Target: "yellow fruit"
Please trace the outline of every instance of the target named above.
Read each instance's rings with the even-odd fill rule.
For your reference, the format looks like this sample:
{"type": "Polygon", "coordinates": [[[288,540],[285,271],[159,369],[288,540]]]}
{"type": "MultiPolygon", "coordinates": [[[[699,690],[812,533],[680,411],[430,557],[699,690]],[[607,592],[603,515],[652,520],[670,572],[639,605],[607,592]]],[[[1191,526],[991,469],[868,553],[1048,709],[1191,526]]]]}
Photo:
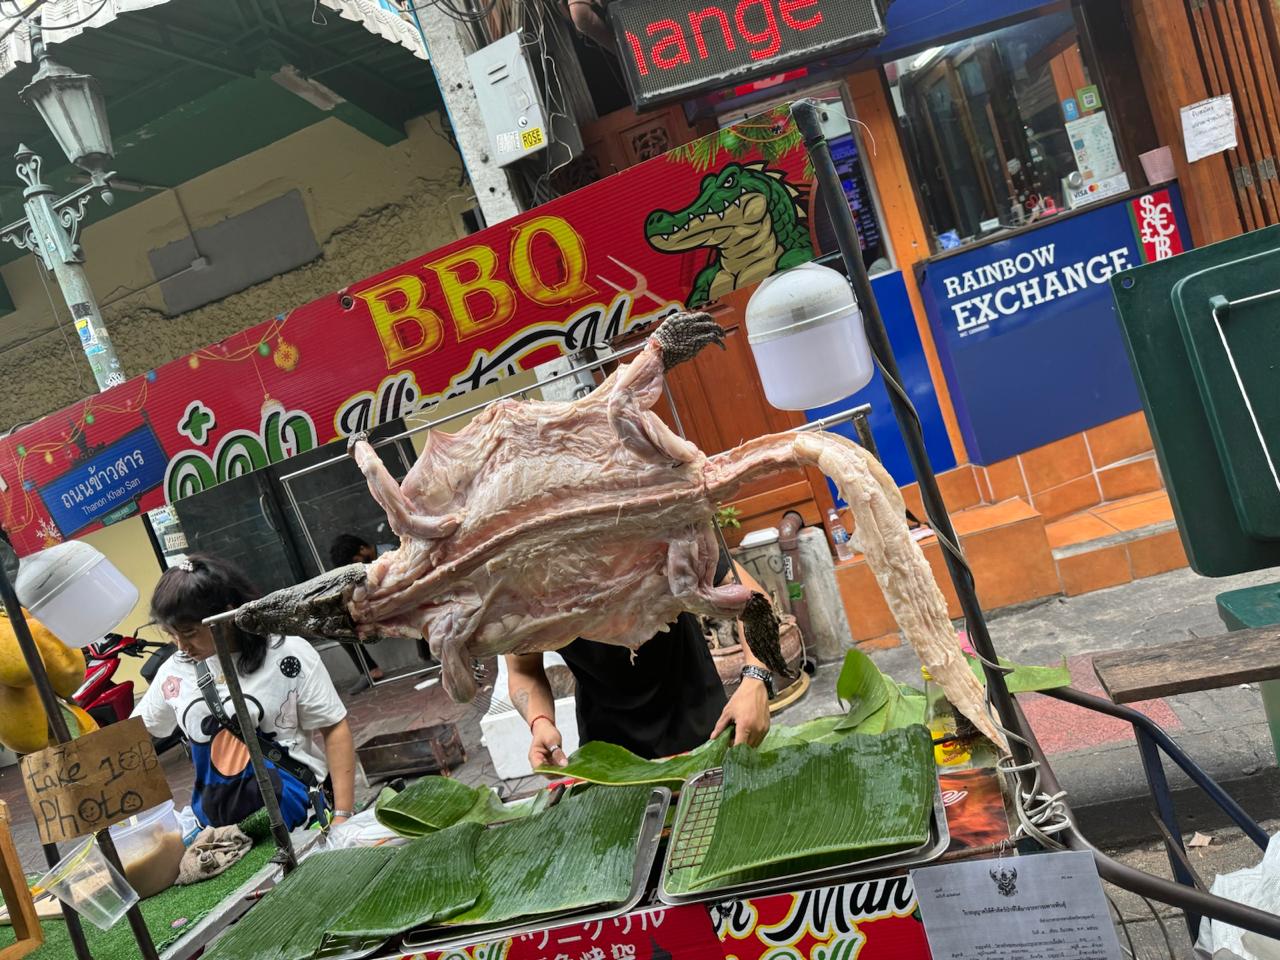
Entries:
{"type": "Polygon", "coordinates": [[[98,723],[85,711],[77,705],[70,703],[62,703],[63,711],[68,714],[68,726],[73,739],[99,729],[98,723]]]}
{"type": "Polygon", "coordinates": [[[86,666],[85,656],[81,649],[67,646],[36,620],[28,620],[40,651],[53,688],[60,697],[71,697],[84,682],[86,666]]]}
{"type": "Polygon", "coordinates": [[[47,719],[37,691],[33,686],[21,687],[0,686],[0,744],[17,753],[31,753],[45,748],[49,742],[47,719]]]}
{"type": "MultiPolygon", "coordinates": [[[[40,622],[28,616],[27,623],[38,648],[53,687],[60,696],[70,697],[84,681],[85,659],[82,650],[66,646],[40,622]]],[[[33,682],[15,635],[7,616],[0,616],[0,685],[15,687],[29,687],[33,682]]]]}

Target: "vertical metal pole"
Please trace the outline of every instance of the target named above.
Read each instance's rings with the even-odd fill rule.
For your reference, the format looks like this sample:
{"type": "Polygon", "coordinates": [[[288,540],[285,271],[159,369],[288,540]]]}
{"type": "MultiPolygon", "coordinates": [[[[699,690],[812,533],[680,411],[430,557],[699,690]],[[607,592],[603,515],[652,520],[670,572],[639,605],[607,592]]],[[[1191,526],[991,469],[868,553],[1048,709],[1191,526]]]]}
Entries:
{"type": "MultiPolygon", "coordinates": [[[[1169,835],[1165,843],[1176,843],[1185,857],[1185,850],[1182,846],[1182,835],[1159,750],[1150,735],[1136,724],[1134,730],[1146,778],[1160,819],[1168,829],[1169,835]]],[[[1182,862],[1171,849],[1166,852],[1175,881],[1195,889],[1195,881],[1182,862]]],[[[1197,914],[1184,908],[1184,918],[1193,944],[1198,937],[1201,917],[1197,914]]]]}
{"type": "MultiPolygon", "coordinates": [[[[26,623],[19,599],[6,571],[0,566],[0,596],[44,709],[54,738],[60,743],[70,742],[72,738],[56,694],[50,682],[37,646],[26,623]]],[[[158,955],[138,905],[136,904],[126,913],[143,960],[158,960],[158,955]]],[[[73,920],[67,907],[63,906],[71,938],[77,949],[77,956],[91,960],[78,919],[73,920]]],[[[124,871],[108,830],[104,830],[97,834],[97,842],[108,862],[123,875],[124,871]]],[[[57,846],[45,845],[46,858],[57,855],[57,846]]]]}
{"type": "MultiPolygon", "coordinates": [[[[804,139],[861,313],[869,345],[884,373],[901,385],[901,376],[863,259],[852,215],[818,117],[823,107],[812,99],[793,102],[791,112],[804,139]]],[[[887,393],[917,479],[930,527],[959,548],[959,541],[940,493],[920,426],[907,401],[890,386],[887,393]]],[[[970,572],[964,564],[944,548],[942,554],[958,597],[971,642],[981,656],[992,663],[998,662],[970,572]]],[[[984,666],[987,688],[1004,725],[1016,723],[1013,702],[1001,672],[984,666]]],[[[1019,764],[1032,760],[1028,748],[1014,740],[1010,745],[1019,764]]]]}
{"type": "MultiPolygon", "coordinates": [[[[77,960],[93,960],[92,955],[89,949],[78,914],[66,904],[58,901],[77,960]]],[[[51,869],[59,863],[62,855],[56,844],[42,844],[44,854],[46,862],[51,869]]]]}
{"type": "Polygon", "coordinates": [[[24,146],[20,146],[16,154],[18,176],[24,184],[24,205],[32,249],[43,266],[53,273],[73,320],[80,343],[89,361],[99,390],[104,391],[125,381],[122,367],[104,323],[83,266],[83,252],[75,241],[77,227],[85,205],[95,191],[100,189],[104,196],[110,196],[104,185],[87,187],[70,195],[74,202],[55,200],[55,192],[41,177],[41,158],[24,146]],[[71,235],[64,226],[64,217],[70,220],[71,235]]]}
{"type": "Polygon", "coordinates": [[[239,681],[228,640],[229,622],[223,621],[211,624],[218,659],[223,671],[227,687],[234,709],[236,722],[248,751],[276,845],[283,858],[285,874],[291,872],[297,865],[297,858],[269,774],[266,764],[239,681]]]}
{"type": "MultiPolygon", "coordinates": [[[[54,259],[53,272],[72,317],[82,347],[87,357],[100,393],[125,382],[125,375],[89,284],[83,265],[77,262],[67,263],[54,259]]],[[[29,217],[33,213],[29,201],[27,209],[29,217]]]]}

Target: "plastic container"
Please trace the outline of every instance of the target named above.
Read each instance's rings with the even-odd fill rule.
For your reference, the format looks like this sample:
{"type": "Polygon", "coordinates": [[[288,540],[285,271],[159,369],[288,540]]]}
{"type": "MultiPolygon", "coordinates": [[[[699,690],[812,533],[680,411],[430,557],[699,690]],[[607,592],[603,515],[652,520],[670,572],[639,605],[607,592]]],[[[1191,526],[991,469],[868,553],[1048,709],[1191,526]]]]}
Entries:
{"type": "Polygon", "coordinates": [[[973,731],[967,719],[961,717],[931,676],[927,668],[921,667],[921,675],[925,682],[926,710],[926,725],[934,739],[957,738],[934,746],[936,765],[951,769],[961,769],[972,766],[970,743],[973,731]]]}
{"type": "Polygon", "coordinates": [[[125,870],[125,878],[140,898],[144,899],[168,889],[177,879],[180,864],[185,851],[182,827],[172,801],[167,801],[129,820],[111,827],[110,832],[125,870]]]}
{"type": "Polygon", "coordinates": [[[26,609],[64,643],[71,646],[84,647],[100,639],[119,624],[131,613],[139,598],[138,589],[100,552],[82,541],[69,541],[25,558],[21,562],[16,588],[19,598],[26,609]]]}
{"type": "Polygon", "coordinates": [[[37,886],[51,893],[86,920],[104,931],[116,924],[139,899],[138,895],[120,874],[108,863],[98,846],[94,836],[89,836],[76,846],[37,882],[37,886]]]}
{"type": "Polygon", "coordinates": [[[845,277],[835,270],[810,262],[765,279],[753,294],[745,311],[748,338],[768,401],[779,409],[806,410],[843,400],[867,385],[873,375],[873,363],[853,291],[845,277]]]}

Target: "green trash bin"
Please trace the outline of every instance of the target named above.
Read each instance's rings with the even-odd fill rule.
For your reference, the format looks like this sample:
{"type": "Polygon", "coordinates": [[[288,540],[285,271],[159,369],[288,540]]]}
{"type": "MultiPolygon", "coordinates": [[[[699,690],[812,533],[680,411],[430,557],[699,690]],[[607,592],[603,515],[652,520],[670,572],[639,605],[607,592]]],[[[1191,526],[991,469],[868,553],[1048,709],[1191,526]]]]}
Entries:
{"type": "MultiPolygon", "coordinates": [[[[1220,617],[1229,631],[1280,625],[1280,582],[1221,593],[1216,599],[1220,617]]],[[[1280,680],[1270,680],[1259,683],[1264,707],[1278,763],[1280,761],[1280,680]]]]}

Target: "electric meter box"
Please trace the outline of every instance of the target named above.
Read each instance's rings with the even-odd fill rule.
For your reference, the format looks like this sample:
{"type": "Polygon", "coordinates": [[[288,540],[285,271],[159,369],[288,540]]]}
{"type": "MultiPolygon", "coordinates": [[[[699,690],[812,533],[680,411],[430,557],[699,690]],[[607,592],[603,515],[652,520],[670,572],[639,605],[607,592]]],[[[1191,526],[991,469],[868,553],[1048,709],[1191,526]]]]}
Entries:
{"type": "Polygon", "coordinates": [[[1280,364],[1280,226],[1273,226],[1121,273],[1111,279],[1119,317],[1160,463],[1191,568],[1205,576],[1223,576],[1280,565],[1280,364]]]}
{"type": "Polygon", "coordinates": [[[581,134],[574,119],[563,110],[549,111],[543,97],[543,88],[529,54],[538,50],[537,44],[523,44],[520,32],[513,32],[468,56],[466,61],[495,160],[501,166],[506,166],[556,145],[556,152],[551,159],[557,167],[582,153],[581,134]]]}

